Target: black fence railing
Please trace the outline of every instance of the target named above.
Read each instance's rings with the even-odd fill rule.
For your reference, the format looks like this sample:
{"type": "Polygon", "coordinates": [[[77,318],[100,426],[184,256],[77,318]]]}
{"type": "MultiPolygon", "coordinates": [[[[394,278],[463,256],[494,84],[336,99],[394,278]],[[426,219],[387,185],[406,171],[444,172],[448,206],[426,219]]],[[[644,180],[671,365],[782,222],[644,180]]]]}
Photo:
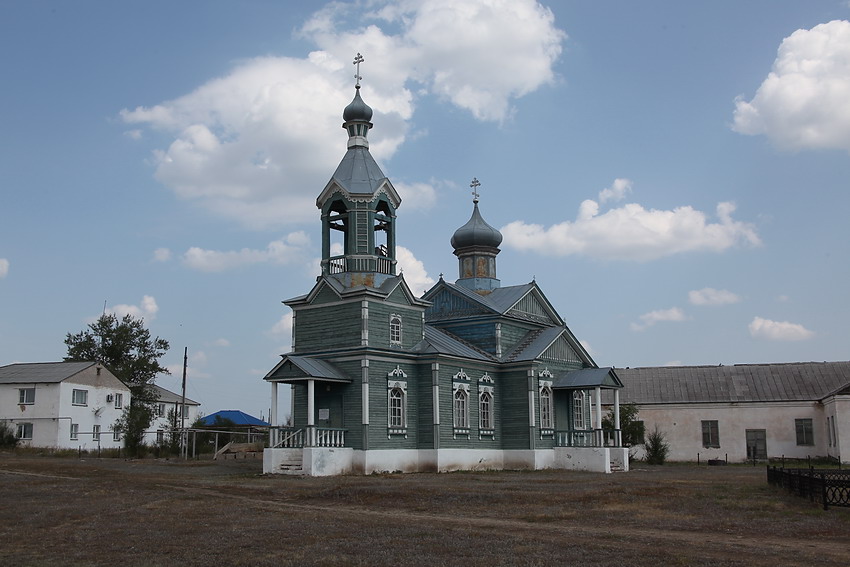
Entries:
{"type": "Polygon", "coordinates": [[[830,469],[786,469],[767,465],[767,480],[770,485],[785,487],[788,491],[803,497],[808,497],[811,501],[820,503],[826,511],[829,506],[850,507],[850,470],[830,469]]]}

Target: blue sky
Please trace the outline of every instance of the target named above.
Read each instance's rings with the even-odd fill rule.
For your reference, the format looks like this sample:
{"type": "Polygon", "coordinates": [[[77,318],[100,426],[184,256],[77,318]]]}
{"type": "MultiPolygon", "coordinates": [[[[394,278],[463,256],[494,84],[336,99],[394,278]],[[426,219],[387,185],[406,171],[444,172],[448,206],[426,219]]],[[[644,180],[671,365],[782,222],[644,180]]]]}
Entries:
{"type": "Polygon", "coordinates": [[[5,2],[0,5],[0,192],[0,364],[61,360],[65,334],[81,330],[104,309],[144,317],[151,332],[172,342],[160,386],[178,390],[183,347],[189,348],[189,394],[206,413],[229,408],[267,416],[270,390],[261,379],[290,344],[288,309],[280,301],[309,291],[318,273],[320,226],[315,200],[346,150],[340,114],[353,95],[353,55],[364,54],[362,98],[374,109],[371,151],[402,196],[397,232],[405,277],[417,293],[426,290],[441,274],[453,281],[458,268],[448,240],[471,215],[470,179],[482,181],[482,215],[505,234],[497,269],[504,286],[536,280],[599,365],[722,364],[847,359],[850,234],[850,4],[845,0],[717,2],[535,2],[524,0],[358,2],[5,2]]]}

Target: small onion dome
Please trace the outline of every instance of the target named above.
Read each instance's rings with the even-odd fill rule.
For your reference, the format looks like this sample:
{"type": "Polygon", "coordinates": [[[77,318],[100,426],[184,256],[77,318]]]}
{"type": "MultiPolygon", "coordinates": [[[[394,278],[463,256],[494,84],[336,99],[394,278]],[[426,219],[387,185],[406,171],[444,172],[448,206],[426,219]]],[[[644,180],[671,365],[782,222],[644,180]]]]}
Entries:
{"type": "Polygon", "coordinates": [[[344,108],[343,116],[344,122],[357,121],[369,122],[372,118],[373,110],[361,99],[359,91],[359,86],[357,86],[354,98],[350,104],[344,108]]]}
{"type": "Polygon", "coordinates": [[[451,239],[451,245],[456,250],[469,247],[477,246],[494,248],[498,248],[503,238],[501,233],[484,221],[479,211],[478,204],[475,201],[473,213],[469,221],[464,225],[455,231],[451,239]]]}

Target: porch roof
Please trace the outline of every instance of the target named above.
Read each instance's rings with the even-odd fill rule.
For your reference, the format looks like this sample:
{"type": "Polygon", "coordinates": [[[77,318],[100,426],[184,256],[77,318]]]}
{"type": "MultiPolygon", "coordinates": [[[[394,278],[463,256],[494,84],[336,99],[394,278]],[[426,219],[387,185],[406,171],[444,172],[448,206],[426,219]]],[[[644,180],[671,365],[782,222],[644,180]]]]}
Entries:
{"type": "Polygon", "coordinates": [[[579,389],[600,387],[607,389],[616,389],[623,388],[623,384],[612,367],[604,367],[602,368],[586,368],[572,371],[557,376],[553,381],[552,389],[579,389]]]}
{"type": "Polygon", "coordinates": [[[352,379],[333,364],[324,360],[307,356],[289,355],[284,355],[283,359],[266,375],[265,380],[286,383],[301,382],[311,379],[334,382],[351,383],[352,379]]]}

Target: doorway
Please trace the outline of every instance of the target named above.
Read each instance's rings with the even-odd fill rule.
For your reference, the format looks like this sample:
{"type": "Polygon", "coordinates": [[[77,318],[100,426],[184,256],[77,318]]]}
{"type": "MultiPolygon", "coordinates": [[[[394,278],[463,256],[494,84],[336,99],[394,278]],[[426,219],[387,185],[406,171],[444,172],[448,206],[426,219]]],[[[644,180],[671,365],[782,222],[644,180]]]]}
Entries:
{"type": "Polygon", "coordinates": [[[766,435],[766,430],[762,429],[747,429],[746,434],[747,460],[767,460],[766,435]]]}

